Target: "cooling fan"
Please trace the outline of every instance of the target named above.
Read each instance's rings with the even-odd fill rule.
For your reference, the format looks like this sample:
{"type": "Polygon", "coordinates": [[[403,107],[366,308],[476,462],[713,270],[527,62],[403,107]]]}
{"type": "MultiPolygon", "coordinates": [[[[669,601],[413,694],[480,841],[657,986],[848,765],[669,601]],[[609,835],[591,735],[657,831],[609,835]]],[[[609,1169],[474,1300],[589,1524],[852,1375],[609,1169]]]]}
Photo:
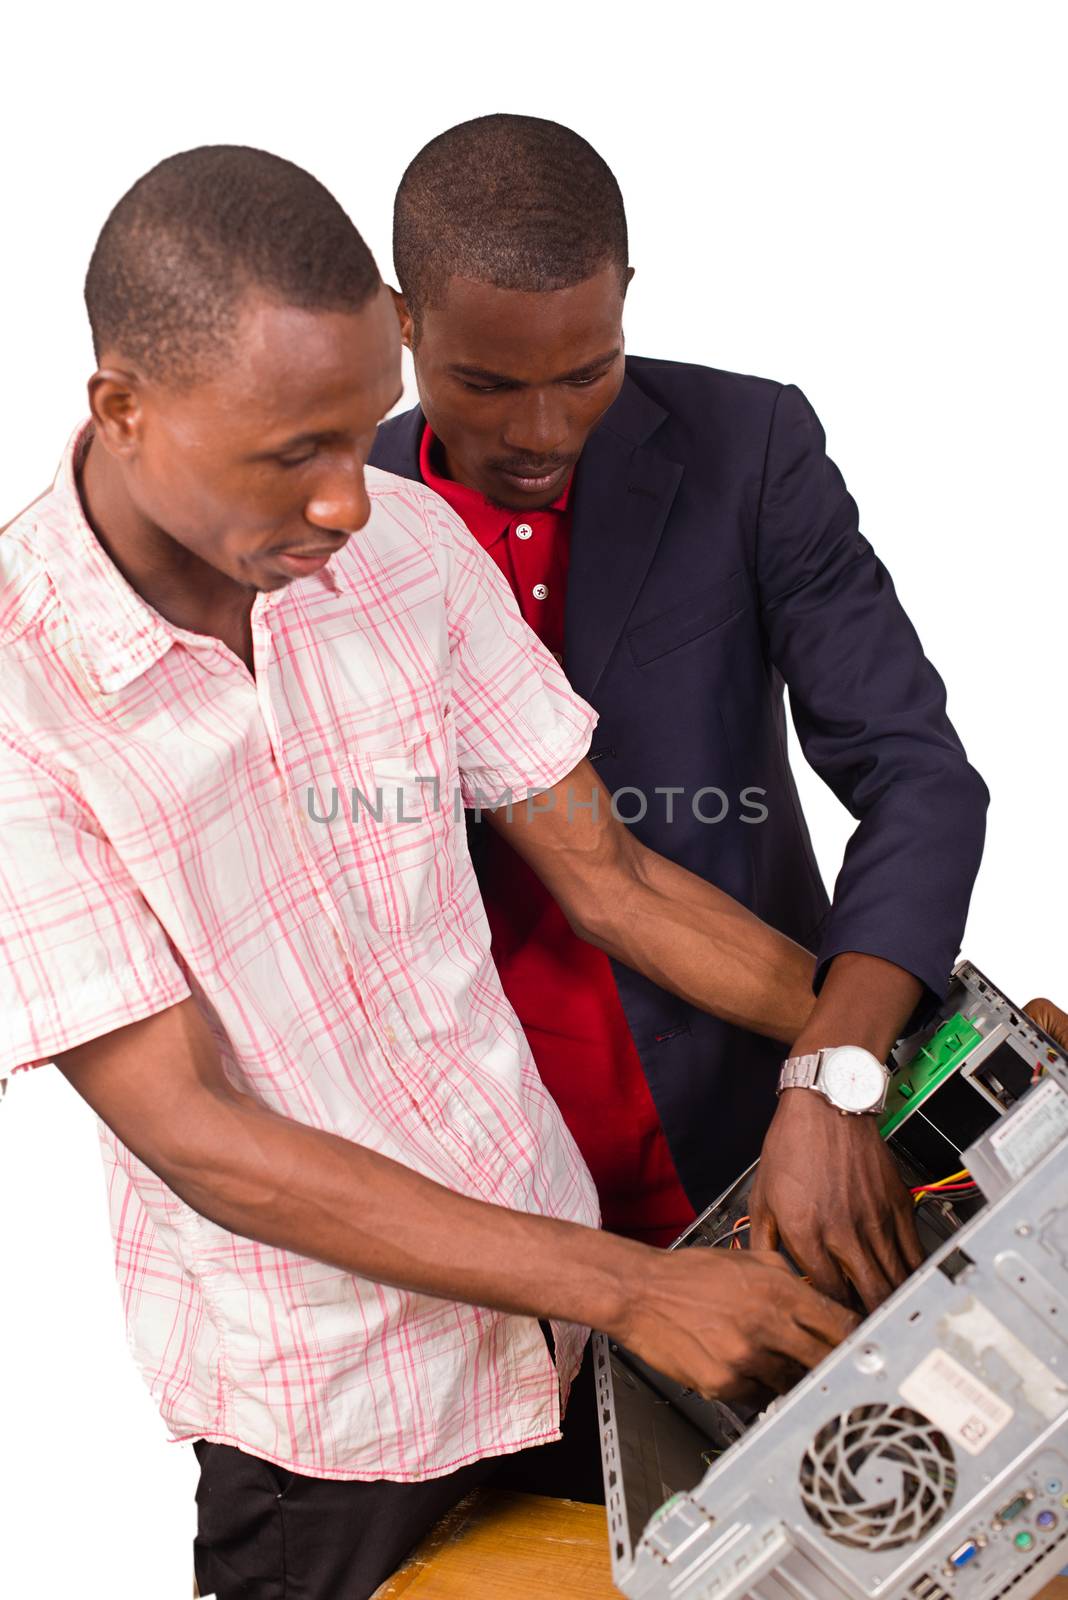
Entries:
{"type": "Polygon", "coordinates": [[[856,1407],[831,1419],[819,1430],[802,1459],[799,1476],[801,1496],[807,1515],[832,1539],[847,1546],[874,1551],[891,1549],[916,1542],[935,1526],[950,1506],[956,1484],[953,1450],[947,1438],[923,1415],[909,1408],[873,1404],[856,1407]]]}

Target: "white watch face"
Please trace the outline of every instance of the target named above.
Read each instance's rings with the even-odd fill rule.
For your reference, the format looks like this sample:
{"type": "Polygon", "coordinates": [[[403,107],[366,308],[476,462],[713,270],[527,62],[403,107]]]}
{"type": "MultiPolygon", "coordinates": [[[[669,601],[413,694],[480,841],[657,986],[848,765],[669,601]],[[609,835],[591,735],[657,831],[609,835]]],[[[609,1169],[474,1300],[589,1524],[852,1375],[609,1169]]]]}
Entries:
{"type": "Polygon", "coordinates": [[[822,1058],[819,1083],[829,1101],[841,1110],[854,1113],[870,1112],[880,1104],[886,1079],[886,1070],[873,1054],[860,1047],[844,1046],[830,1049],[822,1058]]]}

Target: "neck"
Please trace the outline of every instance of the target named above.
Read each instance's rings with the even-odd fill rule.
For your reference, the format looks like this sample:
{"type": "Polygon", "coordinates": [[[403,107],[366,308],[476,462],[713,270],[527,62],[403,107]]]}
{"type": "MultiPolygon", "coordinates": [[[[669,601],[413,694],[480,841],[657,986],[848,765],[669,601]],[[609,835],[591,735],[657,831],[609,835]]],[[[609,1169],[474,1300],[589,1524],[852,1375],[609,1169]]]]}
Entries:
{"type": "Polygon", "coordinates": [[[132,588],[167,621],[186,630],[219,637],[247,661],[248,620],[255,594],[185,549],[142,512],[131,499],[121,471],[106,450],[91,438],[78,475],[78,488],[87,521],[102,548],[132,588]]]}

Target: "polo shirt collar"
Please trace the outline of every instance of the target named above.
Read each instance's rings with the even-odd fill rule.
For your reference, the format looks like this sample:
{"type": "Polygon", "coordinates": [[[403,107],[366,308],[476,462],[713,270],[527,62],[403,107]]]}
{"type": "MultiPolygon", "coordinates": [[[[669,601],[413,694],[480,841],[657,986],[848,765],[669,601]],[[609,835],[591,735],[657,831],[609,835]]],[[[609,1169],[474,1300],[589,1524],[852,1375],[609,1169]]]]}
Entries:
{"type": "Polygon", "coordinates": [[[466,524],[469,530],[483,547],[489,549],[515,521],[530,521],[567,512],[574,473],[570,475],[560,495],[551,505],[527,513],[496,505],[478,491],[444,476],[434,465],[436,439],[429,425],[424,424],[419,449],[419,470],[425,484],[444,499],[466,524]]]}

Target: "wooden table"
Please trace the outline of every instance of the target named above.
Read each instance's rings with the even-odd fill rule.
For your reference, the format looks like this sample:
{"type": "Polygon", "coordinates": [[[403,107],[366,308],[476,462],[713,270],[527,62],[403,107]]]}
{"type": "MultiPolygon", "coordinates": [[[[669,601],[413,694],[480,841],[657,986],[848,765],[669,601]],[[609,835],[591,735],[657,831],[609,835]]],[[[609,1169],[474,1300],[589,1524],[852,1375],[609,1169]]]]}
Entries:
{"type": "Polygon", "coordinates": [[[619,1592],[611,1582],[606,1516],[603,1506],[493,1490],[474,1491],[442,1519],[399,1571],[376,1591],[375,1600],[474,1600],[590,1600],[619,1600],[619,1592]]]}
{"type": "MultiPolygon", "coordinates": [[[[484,1490],[470,1495],[443,1519],[398,1572],[376,1591],[375,1600],[475,1600],[620,1600],[612,1583],[604,1507],[542,1497],[484,1490]]],[[[1041,1600],[1068,1600],[1068,1578],[1057,1578],[1042,1591],[1041,1600]]]]}

